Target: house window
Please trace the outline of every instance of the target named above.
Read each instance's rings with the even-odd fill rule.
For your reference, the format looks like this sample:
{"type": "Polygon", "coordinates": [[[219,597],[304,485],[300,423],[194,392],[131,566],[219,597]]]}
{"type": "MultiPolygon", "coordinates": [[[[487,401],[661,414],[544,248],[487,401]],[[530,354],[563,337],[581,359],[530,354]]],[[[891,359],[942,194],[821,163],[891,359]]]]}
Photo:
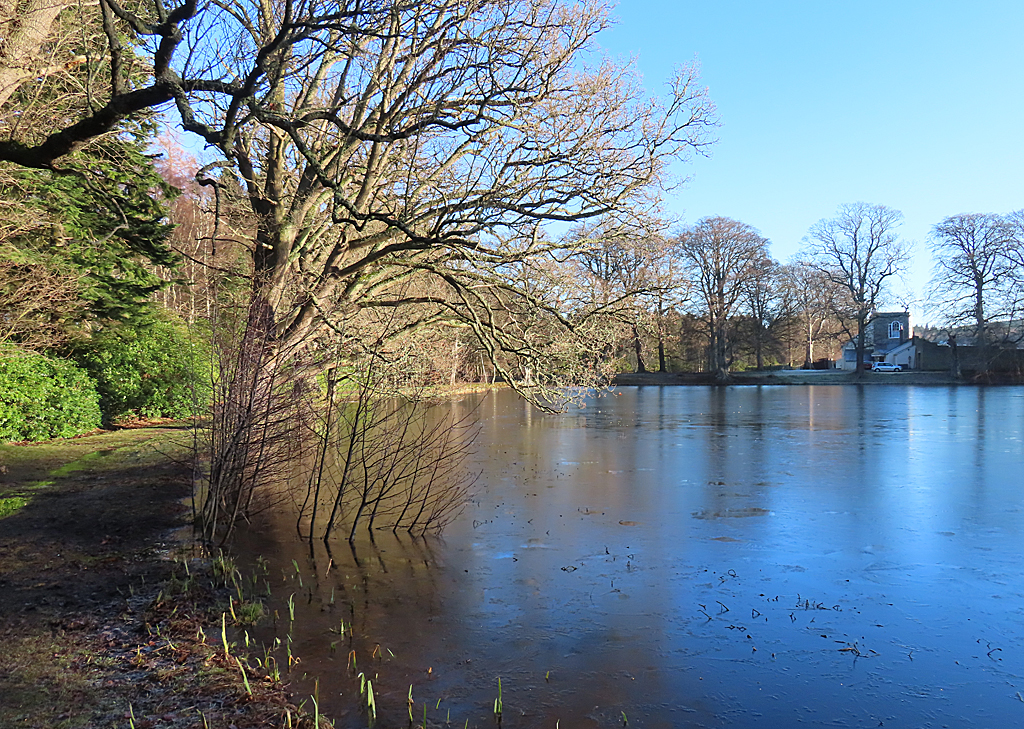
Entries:
{"type": "Polygon", "coordinates": [[[897,339],[901,338],[901,334],[903,327],[900,321],[892,321],[889,325],[889,338],[893,339],[897,339]]]}

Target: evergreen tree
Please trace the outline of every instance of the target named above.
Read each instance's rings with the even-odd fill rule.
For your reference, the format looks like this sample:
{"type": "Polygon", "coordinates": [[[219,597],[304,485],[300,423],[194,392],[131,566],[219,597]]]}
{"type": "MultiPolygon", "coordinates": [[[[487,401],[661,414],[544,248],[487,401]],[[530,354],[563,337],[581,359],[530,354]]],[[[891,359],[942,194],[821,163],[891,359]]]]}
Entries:
{"type": "Polygon", "coordinates": [[[23,221],[0,239],[0,320],[21,322],[6,338],[29,344],[36,328],[62,323],[66,341],[80,339],[90,330],[113,321],[142,323],[153,315],[152,294],[165,284],[155,273],[155,266],[172,267],[177,258],[165,242],[171,230],[164,203],[177,193],[159,176],[145,150],[149,130],[148,125],[138,125],[124,133],[103,139],[77,158],[74,173],[9,168],[0,177],[0,197],[23,221]],[[41,307],[26,320],[23,306],[16,301],[15,292],[44,276],[75,284],[77,301],[68,307],[66,297],[54,297],[52,308],[41,307]]]}

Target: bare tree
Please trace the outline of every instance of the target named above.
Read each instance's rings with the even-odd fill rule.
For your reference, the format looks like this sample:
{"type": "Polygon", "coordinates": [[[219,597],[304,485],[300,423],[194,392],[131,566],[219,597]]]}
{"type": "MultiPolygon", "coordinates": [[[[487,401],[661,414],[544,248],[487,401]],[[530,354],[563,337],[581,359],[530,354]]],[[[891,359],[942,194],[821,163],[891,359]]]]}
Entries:
{"type": "Polygon", "coordinates": [[[820,220],[811,227],[809,233],[810,263],[830,281],[849,292],[849,318],[856,323],[856,338],[857,376],[863,376],[862,364],[866,350],[866,320],[888,292],[887,288],[892,278],[901,274],[909,258],[909,244],[899,238],[897,231],[903,217],[901,212],[885,206],[860,202],[840,205],[835,218],[820,220]]]}
{"type": "Polygon", "coordinates": [[[656,339],[660,373],[667,372],[666,342],[669,329],[669,314],[680,309],[689,302],[694,290],[694,283],[682,273],[686,270],[685,262],[678,256],[678,249],[671,239],[658,237],[653,251],[654,259],[651,271],[654,293],[649,297],[655,322],[654,326],[656,339]]]}
{"type": "MultiPolygon", "coordinates": [[[[616,340],[629,341],[635,357],[636,371],[642,373],[647,371],[644,355],[644,334],[659,327],[658,318],[666,300],[678,283],[669,281],[665,274],[668,245],[663,235],[666,224],[658,218],[647,218],[642,220],[622,222],[606,219],[576,230],[580,251],[571,259],[578,267],[578,277],[589,292],[584,295],[593,301],[594,315],[606,318],[609,327],[619,329],[621,333],[609,335],[607,347],[616,345],[616,340]]],[[[664,367],[663,345],[659,338],[659,367],[664,367]]],[[[613,354],[609,348],[605,356],[613,354]]]]}
{"type": "MultiPolygon", "coordinates": [[[[537,227],[547,221],[577,221],[649,205],[665,179],[667,162],[708,145],[714,112],[692,66],[673,77],[664,102],[645,98],[634,69],[605,62],[591,68],[583,61],[609,20],[603,2],[569,3],[560,0],[345,1],[331,4],[229,0],[202,5],[149,0],[137,7],[101,0],[108,87],[92,89],[92,100],[78,116],[41,140],[13,138],[0,143],[0,158],[31,166],[74,165],[70,153],[139,111],[172,101],[185,129],[200,136],[223,160],[203,173],[206,183],[230,186],[236,177],[253,212],[252,269],[267,288],[261,294],[273,309],[276,338],[286,349],[346,327],[347,318],[362,308],[404,306],[417,311],[416,326],[460,325],[482,341],[496,368],[523,361],[544,368],[544,352],[528,352],[529,338],[509,334],[491,304],[515,299],[513,310],[532,309],[572,340],[580,328],[541,291],[527,292],[508,277],[509,268],[559,252],[565,239],[548,239],[537,227]],[[129,82],[126,66],[140,66],[121,34],[127,34],[138,51],[150,49],[148,82],[129,82]],[[435,278],[440,295],[399,296],[397,284],[416,278],[435,278]]],[[[505,379],[523,381],[525,371],[506,370],[505,379]]]]}
{"type": "Polygon", "coordinates": [[[790,314],[790,303],[789,291],[783,284],[781,273],[782,267],[765,250],[759,259],[753,263],[750,274],[742,284],[743,294],[743,307],[750,318],[753,326],[752,337],[756,370],[763,370],[765,365],[765,350],[778,342],[773,333],[790,314]]]}
{"type": "Polygon", "coordinates": [[[193,456],[194,462],[193,516],[197,532],[206,543],[225,543],[240,521],[248,519],[255,511],[272,506],[283,498],[281,490],[268,488],[271,484],[286,482],[305,457],[308,413],[303,411],[310,399],[303,391],[308,383],[292,378],[290,364],[293,358],[272,344],[271,317],[267,303],[253,298],[246,307],[233,311],[224,306],[216,313],[214,361],[212,408],[207,427],[196,431],[193,456]]]}
{"type": "Polygon", "coordinates": [[[81,303],[79,277],[73,273],[51,270],[45,264],[7,259],[0,245],[0,343],[15,342],[25,348],[40,351],[60,349],[70,342],[69,322],[73,321],[81,303]]]}
{"type": "Polygon", "coordinates": [[[961,326],[968,323],[973,326],[976,343],[982,345],[989,342],[993,320],[1006,319],[1013,312],[1014,266],[1011,256],[1014,240],[1013,226],[1009,220],[994,214],[960,214],[948,217],[933,227],[930,246],[935,262],[930,294],[931,308],[942,315],[950,326],[961,326]]]}
{"type": "Polygon", "coordinates": [[[1024,266],[1024,234],[1024,209],[1010,212],[1006,217],[1013,228],[1013,232],[1014,238],[1012,246],[1012,254],[1013,259],[1017,265],[1024,266]]]}
{"type": "MultiPolygon", "coordinates": [[[[1005,217],[1012,227],[1012,237],[1006,254],[1012,265],[1012,302],[1009,317],[1012,329],[1014,320],[1024,318],[1024,208],[1010,213],[1005,217]]],[[[1015,330],[1018,338],[1024,337],[1024,324],[1018,324],[1015,330]]]]}
{"type": "MultiPolygon", "coordinates": [[[[245,320],[258,329],[238,339],[253,350],[224,402],[239,403],[238,425],[227,409],[220,444],[239,454],[208,524],[228,524],[255,484],[251,455],[290,438],[278,413],[280,372],[309,385],[313,375],[342,362],[357,364],[403,346],[426,331],[452,331],[486,355],[493,373],[539,399],[602,374],[587,355],[609,334],[592,302],[581,301],[565,284],[562,263],[574,250],[575,241],[544,229],[614,215],[628,217],[651,208],[670,179],[669,165],[710,145],[715,111],[693,65],[678,69],[662,98],[649,98],[634,67],[596,59],[595,37],[610,24],[604,0],[279,0],[215,0],[207,4],[188,0],[100,0],[82,15],[82,28],[99,29],[84,66],[54,79],[76,83],[76,92],[47,126],[33,131],[14,124],[0,141],[0,161],[90,175],[79,150],[146,111],[167,105],[185,131],[198,136],[217,159],[198,172],[197,181],[214,192],[214,241],[228,228],[249,253],[242,271],[252,286],[245,320]],[[248,432],[256,441],[237,442],[248,432]]],[[[14,120],[31,86],[22,83],[0,111],[14,120]]]]}
{"type": "Polygon", "coordinates": [[[817,268],[805,261],[798,260],[791,264],[783,266],[781,274],[784,287],[791,305],[793,317],[798,321],[800,347],[803,353],[803,368],[810,368],[816,359],[815,347],[820,344],[832,345],[847,328],[839,318],[842,312],[848,312],[851,308],[848,302],[848,291],[843,287],[839,286],[817,268]]]}
{"type": "Polygon", "coordinates": [[[729,351],[729,318],[733,316],[742,300],[746,285],[768,257],[766,239],[760,236],[757,230],[743,222],[721,217],[708,217],[685,230],[677,237],[676,245],[680,255],[688,264],[689,273],[702,300],[709,341],[709,369],[719,381],[727,379],[730,364],[729,351]]]}

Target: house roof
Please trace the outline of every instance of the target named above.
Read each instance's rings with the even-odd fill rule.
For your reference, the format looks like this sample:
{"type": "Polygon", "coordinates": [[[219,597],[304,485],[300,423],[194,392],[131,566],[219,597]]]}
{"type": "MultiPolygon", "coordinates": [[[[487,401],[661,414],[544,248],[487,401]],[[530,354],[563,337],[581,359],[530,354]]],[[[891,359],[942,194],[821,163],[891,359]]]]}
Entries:
{"type": "Polygon", "coordinates": [[[889,349],[883,351],[887,354],[892,354],[899,353],[903,351],[908,350],[915,346],[915,342],[911,339],[912,340],[907,340],[889,349]]]}
{"type": "MultiPolygon", "coordinates": [[[[908,349],[914,345],[913,339],[909,339],[902,342],[896,342],[892,347],[877,347],[869,340],[865,340],[865,351],[875,354],[882,354],[886,355],[908,349]]],[[[844,351],[847,349],[852,350],[856,348],[856,344],[855,340],[849,340],[843,346],[844,351]]]]}

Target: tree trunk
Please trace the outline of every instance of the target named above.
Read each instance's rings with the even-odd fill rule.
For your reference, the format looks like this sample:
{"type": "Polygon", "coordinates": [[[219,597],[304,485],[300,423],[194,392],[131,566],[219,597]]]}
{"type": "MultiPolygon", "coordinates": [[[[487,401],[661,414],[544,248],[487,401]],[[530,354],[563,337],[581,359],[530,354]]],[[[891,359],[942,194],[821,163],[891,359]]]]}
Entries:
{"type": "Polygon", "coordinates": [[[716,321],[715,332],[713,358],[713,370],[716,381],[723,381],[728,379],[729,375],[729,369],[727,357],[727,353],[728,345],[726,327],[724,322],[720,320],[716,321]]]}
{"type": "Polygon", "coordinates": [[[659,372],[664,374],[667,370],[666,365],[663,324],[664,312],[660,298],[659,296],[658,317],[657,328],[658,348],[659,372]]]}
{"type": "Polygon", "coordinates": [[[813,340],[812,325],[809,317],[807,317],[806,324],[805,355],[803,367],[805,369],[811,369],[813,365],[813,340]]]}
{"type": "Polygon", "coordinates": [[[636,373],[646,373],[647,371],[645,363],[643,359],[641,338],[637,327],[634,324],[632,328],[633,332],[635,353],[636,357],[636,373]]]}
{"type": "Polygon", "coordinates": [[[983,287],[980,281],[976,283],[974,314],[976,322],[976,331],[975,346],[980,347],[988,345],[988,339],[986,321],[984,311],[983,287]]]}
{"type": "MultiPolygon", "coordinates": [[[[45,55],[41,52],[59,15],[68,5],[64,3],[45,0],[31,0],[27,3],[4,3],[0,11],[4,17],[0,17],[8,32],[0,51],[0,107],[6,104],[23,83],[66,70],[63,65],[46,66],[45,55]]],[[[82,62],[76,59],[71,63],[82,62]]]]}
{"type": "Polygon", "coordinates": [[[856,377],[862,378],[864,371],[863,363],[866,350],[866,321],[867,315],[865,314],[858,317],[858,333],[856,341],[856,377]]]}
{"type": "Polygon", "coordinates": [[[452,364],[450,374],[450,386],[454,387],[457,383],[457,378],[460,361],[459,352],[460,344],[458,340],[456,340],[452,357],[452,364]]]}

